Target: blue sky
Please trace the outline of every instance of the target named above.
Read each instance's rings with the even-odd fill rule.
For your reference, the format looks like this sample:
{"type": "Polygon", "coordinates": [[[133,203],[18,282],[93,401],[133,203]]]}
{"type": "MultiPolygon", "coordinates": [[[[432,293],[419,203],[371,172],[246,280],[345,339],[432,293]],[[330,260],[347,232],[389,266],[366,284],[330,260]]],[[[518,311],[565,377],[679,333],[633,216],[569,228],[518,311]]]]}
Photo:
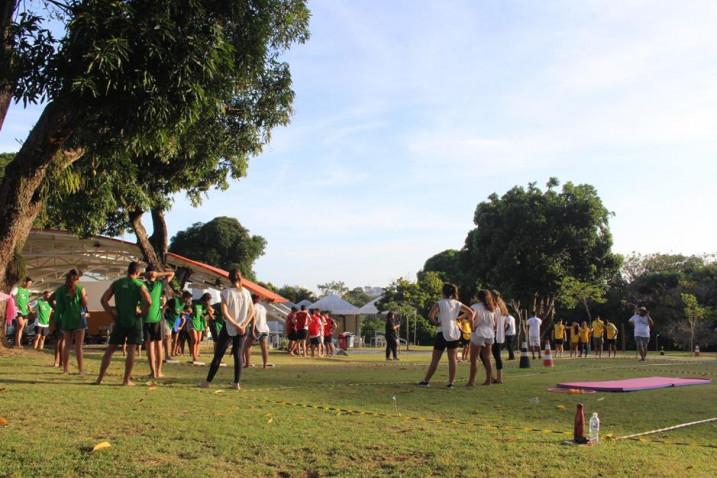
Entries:
{"type": "MultiPolygon", "coordinates": [[[[717,224],[709,212],[717,205],[717,81],[717,2],[705,1],[432,1],[312,0],[312,39],[285,56],[292,66],[296,95],[294,119],[288,127],[276,130],[264,154],[252,160],[248,176],[224,192],[214,191],[197,210],[180,196],[168,218],[171,233],[222,214],[237,217],[247,228],[269,240],[266,254],[255,264],[259,279],[277,284],[299,284],[309,287],[335,279],[351,285],[383,285],[400,276],[413,276],[428,257],[447,248],[461,248],[477,204],[492,193],[555,176],[563,181],[592,183],[615,216],[611,223],[616,252],[715,252],[717,224]]],[[[15,105],[0,136],[0,151],[17,150],[15,138],[23,139],[39,112],[35,107],[25,111],[15,105]]]]}

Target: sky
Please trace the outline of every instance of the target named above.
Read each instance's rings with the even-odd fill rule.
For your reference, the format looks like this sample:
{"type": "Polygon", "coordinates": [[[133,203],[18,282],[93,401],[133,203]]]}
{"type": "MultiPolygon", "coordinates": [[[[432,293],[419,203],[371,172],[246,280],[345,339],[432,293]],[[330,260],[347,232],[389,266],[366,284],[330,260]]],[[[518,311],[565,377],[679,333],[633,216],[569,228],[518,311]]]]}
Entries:
{"type": "MultiPolygon", "coordinates": [[[[717,205],[717,25],[717,1],[605,1],[423,0],[312,0],[311,39],[283,57],[291,66],[296,97],[291,125],[276,130],[264,153],[251,160],[247,176],[224,191],[212,191],[198,209],[179,195],[167,219],[171,233],[222,215],[237,217],[251,232],[267,238],[266,253],[254,264],[258,279],[278,285],[297,284],[316,290],[316,285],[338,279],[351,286],[382,286],[399,277],[414,277],[427,258],[443,250],[462,247],[477,204],[492,194],[534,181],[543,186],[549,178],[594,185],[613,216],[610,224],[616,253],[663,252],[695,254],[716,252],[717,222],[710,211],[717,205]]],[[[15,151],[41,110],[14,105],[0,134],[0,151],[15,151]]]]}

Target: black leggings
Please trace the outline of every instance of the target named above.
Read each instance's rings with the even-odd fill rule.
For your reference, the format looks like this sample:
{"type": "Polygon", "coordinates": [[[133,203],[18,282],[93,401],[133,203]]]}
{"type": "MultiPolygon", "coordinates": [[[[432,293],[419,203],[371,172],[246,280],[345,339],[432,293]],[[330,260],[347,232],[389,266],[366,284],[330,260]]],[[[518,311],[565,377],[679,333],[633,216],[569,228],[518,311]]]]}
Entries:
{"type": "Polygon", "coordinates": [[[239,384],[242,366],[241,352],[246,335],[229,336],[226,327],[222,328],[216,343],[216,349],[214,355],[207,377],[207,382],[211,382],[216,374],[220,366],[222,360],[230,343],[232,344],[232,353],[234,360],[234,383],[239,384]]]}
{"type": "Polygon", "coordinates": [[[394,337],[386,336],[386,359],[390,358],[391,353],[393,354],[393,358],[397,358],[397,339],[394,337]]]}
{"type": "Polygon", "coordinates": [[[503,344],[493,343],[492,346],[492,353],[495,360],[497,370],[501,370],[503,369],[503,365],[501,355],[501,349],[503,344]]]}

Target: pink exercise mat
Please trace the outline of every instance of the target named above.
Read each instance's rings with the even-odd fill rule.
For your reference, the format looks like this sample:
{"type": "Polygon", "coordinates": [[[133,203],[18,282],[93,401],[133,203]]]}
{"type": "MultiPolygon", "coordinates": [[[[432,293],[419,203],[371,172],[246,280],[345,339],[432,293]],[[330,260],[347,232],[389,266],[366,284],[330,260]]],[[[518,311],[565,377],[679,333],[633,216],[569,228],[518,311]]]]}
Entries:
{"type": "Polygon", "coordinates": [[[614,392],[624,392],[686,386],[693,385],[703,385],[711,383],[710,379],[664,377],[654,376],[629,379],[604,381],[569,382],[556,385],[561,388],[583,389],[599,391],[614,392]]]}

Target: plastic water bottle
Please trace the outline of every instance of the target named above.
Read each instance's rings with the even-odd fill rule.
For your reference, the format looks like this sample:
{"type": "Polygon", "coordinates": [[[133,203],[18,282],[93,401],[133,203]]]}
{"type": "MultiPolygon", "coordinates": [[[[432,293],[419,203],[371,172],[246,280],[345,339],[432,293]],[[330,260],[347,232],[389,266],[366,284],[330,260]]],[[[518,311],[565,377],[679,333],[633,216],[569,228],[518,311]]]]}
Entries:
{"type": "Polygon", "coordinates": [[[600,421],[598,417],[598,413],[594,412],[591,417],[589,423],[590,436],[590,440],[594,443],[599,443],[599,437],[600,421]]]}

